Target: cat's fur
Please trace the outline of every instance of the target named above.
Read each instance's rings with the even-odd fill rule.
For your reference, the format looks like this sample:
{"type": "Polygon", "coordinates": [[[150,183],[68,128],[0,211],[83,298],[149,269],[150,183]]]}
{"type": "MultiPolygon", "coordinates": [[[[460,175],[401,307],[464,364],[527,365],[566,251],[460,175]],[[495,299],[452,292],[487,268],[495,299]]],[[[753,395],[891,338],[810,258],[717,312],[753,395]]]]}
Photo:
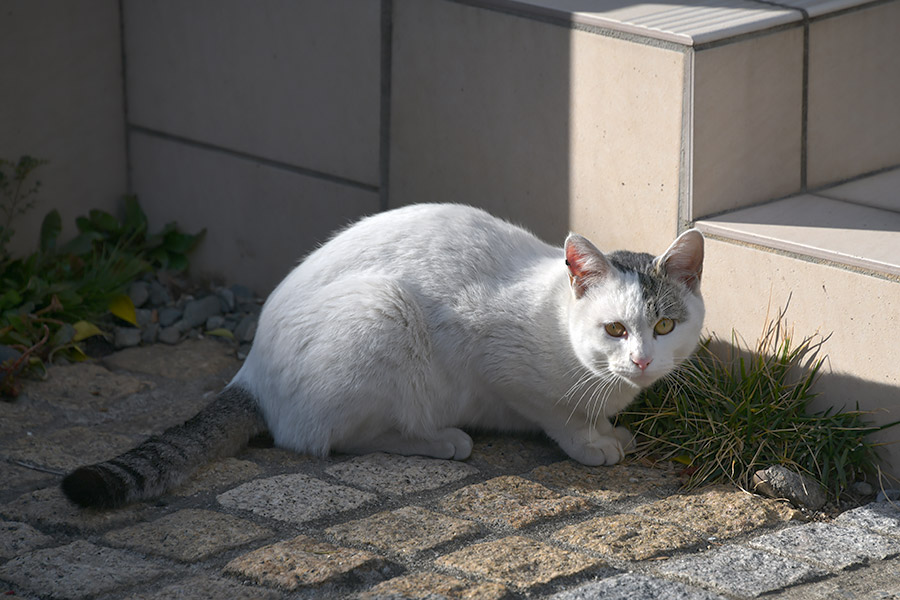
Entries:
{"type": "Polygon", "coordinates": [[[460,205],[415,205],[367,218],[340,233],[298,265],[268,298],[261,315],[254,345],[241,370],[217,399],[197,416],[113,460],[76,470],[62,481],[68,498],[83,506],[115,506],[161,494],[210,459],[235,453],[252,436],[268,429],[278,446],[323,457],[331,451],[358,453],[383,451],[463,460],[469,456],[473,441],[460,427],[515,431],[545,431],[571,458],[591,466],[620,462],[631,437],[627,430],[612,427],[608,419],[627,406],[641,389],[670,372],[695,349],[705,312],[699,290],[704,238],[694,229],[681,235],[661,257],[622,251],[603,255],[587,239],[571,233],[562,249],[545,244],[526,231],[473,208],[460,205]],[[668,324],[670,318],[675,328],[662,335],[668,324]]]}

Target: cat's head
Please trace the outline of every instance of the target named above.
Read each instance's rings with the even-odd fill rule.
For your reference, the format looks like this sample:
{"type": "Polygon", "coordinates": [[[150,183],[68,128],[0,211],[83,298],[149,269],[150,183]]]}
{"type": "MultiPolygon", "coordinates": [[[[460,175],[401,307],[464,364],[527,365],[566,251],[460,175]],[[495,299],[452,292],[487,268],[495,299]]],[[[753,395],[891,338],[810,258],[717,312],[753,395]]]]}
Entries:
{"type": "Polygon", "coordinates": [[[697,346],[705,311],[700,289],[704,248],[703,236],[698,230],[689,230],[678,237],[663,255],[654,258],[651,254],[620,251],[604,254],[582,236],[570,234],[566,241],[565,250],[572,297],[569,310],[569,331],[573,349],[582,363],[597,375],[604,376],[611,374],[637,388],[643,388],[670,372],[689,356],[697,346]]]}

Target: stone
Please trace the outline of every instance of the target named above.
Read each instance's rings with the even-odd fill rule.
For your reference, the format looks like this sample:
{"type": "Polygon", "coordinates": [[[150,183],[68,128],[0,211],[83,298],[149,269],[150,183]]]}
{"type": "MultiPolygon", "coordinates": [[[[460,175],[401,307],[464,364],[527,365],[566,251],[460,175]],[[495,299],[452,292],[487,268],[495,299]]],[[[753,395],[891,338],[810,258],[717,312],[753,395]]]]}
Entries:
{"type": "Polygon", "coordinates": [[[753,491],[777,499],[786,499],[796,506],[808,508],[812,510],[818,510],[825,505],[827,498],[824,488],[810,478],[779,465],[775,465],[763,470],[756,471],[753,477],[753,491]]]}
{"type": "Polygon", "coordinates": [[[142,307],[150,298],[150,284],[144,281],[135,281],[130,284],[128,292],[128,295],[136,308],[142,307]]]}
{"type": "Polygon", "coordinates": [[[877,502],[884,502],[888,501],[893,502],[900,502],[900,489],[881,489],[877,494],[875,500],[877,502]]]}
{"type": "Polygon", "coordinates": [[[826,572],[804,563],[758,550],[739,546],[726,546],[715,550],[664,562],[656,570],[661,574],[686,579],[692,584],[711,587],[728,594],[744,597],[758,597],[766,593],[802,583],[824,576],[826,572]]]}
{"type": "Polygon", "coordinates": [[[704,543],[703,537],[677,526],[657,523],[631,514],[618,514],[598,517],[562,528],[551,536],[553,540],[571,546],[609,555],[618,559],[631,560],[665,557],[674,551],[698,546],[704,543]]]}
{"type": "Polygon", "coordinates": [[[204,328],[206,331],[210,331],[222,328],[224,327],[225,319],[222,315],[215,315],[208,318],[205,323],[204,328]]]}
{"type": "Polygon", "coordinates": [[[478,583],[449,576],[444,574],[427,572],[418,572],[385,581],[360,594],[357,600],[440,600],[444,599],[463,600],[503,600],[509,596],[507,588],[502,585],[494,583],[478,583]]]}
{"type": "Polygon", "coordinates": [[[160,328],[159,323],[149,323],[141,329],[141,342],[145,344],[155,344],[158,339],[160,328]]]}
{"type": "Polygon", "coordinates": [[[248,510],[262,516],[293,523],[302,523],[362,506],[377,499],[375,495],[351,488],[331,484],[304,474],[285,474],[268,478],[251,481],[219,495],[216,500],[223,506],[234,509],[248,510]]]}
{"type": "Polygon", "coordinates": [[[270,600],[277,600],[283,597],[279,592],[254,586],[246,585],[219,577],[206,575],[193,577],[167,585],[155,592],[145,592],[129,596],[125,600],[270,600]]]}
{"type": "Polygon", "coordinates": [[[590,467],[569,460],[535,468],[529,474],[531,478],[553,488],[561,489],[567,493],[586,496],[596,501],[607,503],[624,500],[652,493],[661,497],[676,490],[681,485],[677,475],[672,469],[650,468],[637,465],[622,465],[590,467]]]}
{"type": "Polygon", "coordinates": [[[314,588],[329,584],[360,581],[369,582],[383,579],[390,571],[390,567],[382,558],[368,552],[335,546],[303,535],[263,547],[231,560],[224,568],[224,573],[245,578],[262,585],[271,586],[290,591],[306,588],[314,588]]]}
{"type": "Polygon", "coordinates": [[[260,470],[259,466],[252,462],[229,457],[208,464],[202,467],[188,480],[172,491],[172,495],[181,496],[189,496],[233,485],[252,478],[259,474],[260,470]]]}
{"type": "Polygon", "coordinates": [[[2,521],[0,525],[0,559],[9,559],[35,549],[53,544],[53,538],[44,534],[25,523],[13,521],[2,521]]]}
{"type": "Polygon", "coordinates": [[[124,397],[153,388],[153,384],[141,378],[122,373],[113,373],[99,364],[86,362],[77,364],[50,367],[46,379],[38,382],[30,382],[27,388],[28,394],[55,406],[67,409],[106,411],[124,397]]]}
{"type": "Polygon", "coordinates": [[[157,338],[158,341],[165,344],[172,345],[178,344],[181,339],[181,327],[177,324],[171,326],[162,328],[159,332],[157,338]]]}
{"type": "Polygon", "coordinates": [[[65,546],[38,550],[19,556],[0,566],[0,579],[40,595],[56,598],[77,599],[92,597],[155,579],[169,572],[166,568],[123,550],[100,547],[86,541],[80,540],[65,546]]]}
{"type": "Polygon", "coordinates": [[[133,504],[116,510],[104,510],[82,509],[69,502],[57,485],[23,494],[11,502],[0,506],[0,514],[11,520],[34,523],[41,527],[60,528],[82,532],[93,532],[128,523],[135,523],[152,516],[152,509],[144,504],[133,504]]]}
{"type": "Polygon", "coordinates": [[[138,439],[79,426],[19,438],[2,451],[9,458],[40,466],[60,472],[66,472],[86,464],[91,464],[112,458],[136,445],[138,439]]]}
{"type": "Polygon", "coordinates": [[[257,327],[258,320],[256,316],[250,315],[244,315],[234,330],[235,339],[240,343],[250,342],[254,339],[257,327]]]}
{"type": "Polygon", "coordinates": [[[658,579],[647,575],[636,573],[625,573],[587,584],[577,588],[564,591],[552,596],[550,600],[637,600],[642,599],[665,600],[725,600],[723,597],[701,589],[695,588],[676,582],[658,579]]]}
{"type": "Polygon", "coordinates": [[[900,540],[892,539],[854,527],[817,522],[788,528],[752,539],[748,544],[753,547],[780,555],[813,563],[830,570],[844,570],[900,554],[900,540]]]}
{"type": "Polygon", "coordinates": [[[214,295],[210,295],[203,298],[189,301],[185,306],[182,318],[184,325],[184,330],[194,328],[206,323],[207,319],[213,316],[221,314],[221,305],[218,297],[214,295]]]}
{"type": "Polygon", "coordinates": [[[219,297],[221,306],[223,312],[231,312],[235,310],[236,304],[236,300],[234,292],[228,288],[220,288],[215,290],[215,294],[219,297]]]}
{"type": "Polygon", "coordinates": [[[453,541],[478,534],[481,530],[475,523],[442,515],[417,506],[407,506],[395,510],[378,513],[367,518],[344,523],[327,528],[325,532],[341,543],[351,545],[366,545],[371,546],[384,553],[394,552],[407,556],[412,556],[427,550],[432,550],[453,541]]]}
{"type": "Polygon", "coordinates": [[[41,470],[25,467],[0,460],[0,482],[4,482],[0,488],[0,503],[6,503],[18,497],[24,492],[47,486],[52,484],[51,480],[56,480],[56,476],[41,470]]]}
{"type": "Polygon", "coordinates": [[[834,521],[836,524],[849,525],[871,530],[883,535],[896,537],[900,538],[900,506],[887,502],[873,502],[861,507],[849,510],[836,517],[834,521]]]}
{"type": "Polygon", "coordinates": [[[172,326],[182,318],[182,310],[175,307],[167,307],[159,310],[158,315],[159,323],[163,328],[172,326]]]}
{"type": "Polygon", "coordinates": [[[752,531],[760,527],[774,525],[800,518],[801,513],[784,503],[764,498],[727,486],[712,486],[692,493],[674,495],[667,498],[639,506],[632,512],[646,517],[690,528],[711,540],[721,540],[752,531]],[[689,521],[685,522],[685,515],[690,515],[689,521]]]}
{"type": "Polygon", "coordinates": [[[103,362],[111,368],[159,376],[182,381],[191,381],[204,377],[215,375],[223,375],[229,378],[241,365],[233,356],[228,346],[217,341],[209,339],[201,340],[187,340],[173,348],[159,345],[127,349],[106,357],[103,362]]]}
{"type": "Polygon", "coordinates": [[[415,456],[404,456],[382,453],[373,453],[354,458],[328,467],[326,473],[345,483],[386,494],[396,496],[436,489],[461,480],[478,473],[476,468],[459,461],[445,460],[415,456]]]}
{"type": "Polygon", "coordinates": [[[524,590],[577,575],[585,575],[606,565],[600,560],[589,556],[555,547],[548,544],[520,536],[511,536],[488,542],[472,545],[438,558],[434,563],[440,567],[460,571],[468,576],[524,590]]]}
{"type": "Polygon", "coordinates": [[[591,505],[586,499],[569,496],[565,496],[536,483],[517,476],[501,476],[484,482],[467,486],[449,494],[439,501],[438,506],[442,511],[466,518],[475,519],[494,526],[504,526],[519,529],[548,519],[572,514],[590,509],[591,505]]]}
{"type": "Polygon", "coordinates": [[[150,324],[154,322],[154,311],[150,309],[136,309],[135,314],[138,328],[143,328],[150,324]]]}
{"type": "Polygon", "coordinates": [[[186,562],[195,562],[226,550],[238,547],[270,536],[272,532],[251,522],[233,516],[212,511],[195,509],[184,509],[156,520],[109,532],[102,539],[107,544],[164,556],[186,562]]]}
{"type": "Polygon", "coordinates": [[[141,341],[141,330],[133,327],[116,327],[114,330],[114,346],[118,349],[133,347],[139,345],[141,341]]]}
{"type": "Polygon", "coordinates": [[[241,301],[245,302],[254,300],[255,296],[252,290],[245,286],[240,284],[233,284],[229,289],[237,301],[241,301]]]}
{"type": "Polygon", "coordinates": [[[167,288],[155,279],[150,281],[150,302],[153,306],[160,307],[164,306],[173,300],[167,288]]]}
{"type": "Polygon", "coordinates": [[[472,436],[474,442],[471,455],[466,463],[486,470],[499,469],[508,474],[526,472],[533,469],[535,465],[552,461],[558,461],[565,457],[562,451],[554,444],[539,436],[512,435],[508,434],[502,435],[479,432],[474,432],[472,436]]]}

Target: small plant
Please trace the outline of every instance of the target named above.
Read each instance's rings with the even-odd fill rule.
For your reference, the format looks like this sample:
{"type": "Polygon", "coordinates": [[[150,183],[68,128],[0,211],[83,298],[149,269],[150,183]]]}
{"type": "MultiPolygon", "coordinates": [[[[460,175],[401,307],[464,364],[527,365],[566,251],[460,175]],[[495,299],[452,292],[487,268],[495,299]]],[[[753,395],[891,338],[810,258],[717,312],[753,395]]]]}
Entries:
{"type": "Polygon", "coordinates": [[[820,354],[826,339],[804,338],[796,342],[784,323],[785,308],[770,322],[754,350],[745,347],[735,333],[726,352],[716,353],[711,339],[704,342],[695,356],[680,369],[646,391],[622,417],[639,437],[638,456],[676,461],[684,464],[688,488],[715,481],[730,481],[745,489],[751,489],[751,479],[756,470],[779,464],[816,479],[836,500],[859,478],[877,473],[877,445],[867,440],[867,436],[898,423],[875,426],[864,422],[865,413],[857,410],[836,413],[832,409],[810,414],[808,408],[815,395],[812,390],[825,360],[820,354]]]}
{"type": "MultiPolygon", "coordinates": [[[[102,210],[91,210],[88,215],[76,218],[78,233],[75,238],[63,244],[58,241],[63,226],[59,212],[53,209],[46,215],[41,226],[38,249],[28,257],[14,259],[7,253],[5,245],[11,235],[12,220],[32,207],[38,184],[28,187],[25,181],[33,170],[46,162],[24,157],[19,160],[12,176],[6,175],[0,182],[0,207],[7,220],[0,234],[0,345],[13,349],[17,355],[0,363],[0,396],[14,396],[19,392],[15,376],[26,367],[39,367],[56,355],[63,355],[70,359],[84,358],[77,342],[101,331],[94,323],[111,313],[126,320],[134,321],[134,306],[124,293],[128,284],[145,272],[160,269],[182,271],[188,267],[187,255],[202,238],[205,230],[195,235],[180,233],[174,223],[167,224],[159,233],[149,235],[147,218],[134,195],[125,197],[125,216],[122,222],[102,210]]],[[[0,161],[0,167],[12,165],[10,161],[0,161]]]]}

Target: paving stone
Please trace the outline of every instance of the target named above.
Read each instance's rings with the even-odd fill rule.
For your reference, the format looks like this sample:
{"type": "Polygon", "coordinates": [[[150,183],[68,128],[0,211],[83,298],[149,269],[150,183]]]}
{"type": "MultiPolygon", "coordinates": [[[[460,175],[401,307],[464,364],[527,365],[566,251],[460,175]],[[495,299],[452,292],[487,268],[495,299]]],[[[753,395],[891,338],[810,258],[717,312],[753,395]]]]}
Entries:
{"type": "Polygon", "coordinates": [[[766,599],[777,600],[900,600],[900,558],[870,564],[866,567],[844,571],[822,580],[766,595],[766,599]]]}
{"type": "Polygon", "coordinates": [[[874,502],[864,506],[844,512],[835,518],[835,523],[860,527],[872,530],[884,535],[900,537],[900,504],[893,504],[889,502],[874,502]]]}
{"type": "Polygon", "coordinates": [[[49,473],[8,463],[0,459],[0,482],[4,482],[0,488],[0,502],[7,502],[13,500],[23,493],[26,489],[31,490],[49,485],[56,480],[56,476],[49,473]]]}
{"type": "Polygon", "coordinates": [[[506,587],[496,583],[478,583],[437,573],[419,572],[384,581],[356,597],[360,600],[434,600],[450,599],[457,600],[500,600],[510,596],[506,587]]]}
{"type": "Polygon", "coordinates": [[[382,558],[368,552],[335,546],[303,535],[292,539],[263,547],[234,559],[225,566],[224,573],[246,578],[256,583],[280,588],[288,591],[350,581],[372,581],[382,579],[390,572],[390,567],[382,558]]]}
{"type": "Polygon", "coordinates": [[[565,496],[541,485],[517,476],[501,476],[481,483],[469,485],[447,495],[437,504],[442,511],[467,518],[479,520],[488,524],[521,528],[540,521],[588,510],[592,507],[586,499],[569,496],[565,496]]]}
{"type": "Polygon", "coordinates": [[[32,550],[53,544],[53,538],[44,534],[25,523],[12,521],[10,522],[0,522],[0,559],[8,559],[32,550]]]}
{"type": "Polygon", "coordinates": [[[174,347],[161,344],[123,350],[104,358],[103,361],[109,368],[161,376],[181,381],[188,381],[208,376],[234,373],[240,365],[229,346],[211,339],[185,340],[174,347]]]}
{"type": "Polygon", "coordinates": [[[583,575],[606,565],[602,561],[582,554],[558,548],[551,545],[520,536],[512,536],[493,541],[473,545],[436,559],[436,564],[441,567],[460,571],[471,577],[481,578],[504,585],[524,590],[576,575],[583,575]]]}
{"type": "Polygon", "coordinates": [[[637,573],[624,573],[554,595],[550,600],[593,600],[597,599],[610,600],[726,600],[721,596],[710,592],[671,581],[663,580],[637,573]]]}
{"type": "Polygon", "coordinates": [[[226,458],[206,465],[199,470],[186,482],[171,492],[175,496],[188,496],[226,487],[252,478],[259,474],[261,469],[257,464],[249,461],[232,458],[226,458]]]}
{"type": "Polygon", "coordinates": [[[3,451],[8,458],[22,461],[62,472],[66,472],[86,464],[91,464],[112,458],[136,445],[138,438],[100,431],[86,427],[78,426],[59,430],[44,434],[38,434],[19,438],[3,451]]]}
{"type": "Polygon", "coordinates": [[[665,556],[676,550],[698,546],[704,542],[703,537],[677,526],[662,524],[631,514],[619,514],[610,516],[601,516],[563,528],[552,535],[553,539],[562,543],[587,549],[596,552],[605,553],[624,560],[644,560],[649,558],[665,556]]]}
{"type": "Polygon", "coordinates": [[[103,537],[103,541],[111,545],[124,547],[148,553],[156,554],[187,562],[194,562],[226,550],[268,537],[273,532],[251,522],[233,516],[212,511],[196,509],[184,509],[156,520],[110,532],[103,537]]]}
{"type": "Polygon", "coordinates": [[[229,508],[248,510],[263,516],[294,523],[301,523],[355,508],[376,500],[376,495],[343,486],[333,485],[304,474],[285,474],[264,479],[254,480],[221,494],[217,498],[220,504],[229,508]]]}
{"type": "Polygon", "coordinates": [[[900,540],[890,538],[855,527],[846,526],[817,522],[784,529],[778,532],[757,537],[749,542],[751,546],[781,555],[811,562],[832,570],[843,570],[900,554],[900,540]]]}
{"type": "Polygon", "coordinates": [[[40,400],[28,392],[33,382],[27,381],[25,391],[12,402],[0,401],[0,440],[4,440],[0,446],[0,455],[2,455],[5,446],[13,440],[20,437],[32,434],[43,426],[53,421],[56,417],[55,413],[47,408],[40,400]]]}
{"type": "Polygon", "coordinates": [[[327,468],[326,473],[346,483],[382,493],[396,496],[436,489],[478,473],[478,469],[463,462],[412,456],[404,456],[382,453],[374,453],[357,457],[327,468]]]}
{"type": "Polygon", "coordinates": [[[90,597],[160,577],[170,571],[159,565],[123,550],[100,547],[85,541],[80,540],[65,546],[34,551],[15,558],[0,567],[0,579],[35,593],[53,598],[77,599],[90,597]]]}
{"type": "Polygon", "coordinates": [[[674,469],[650,468],[638,465],[622,465],[590,467],[568,460],[536,468],[528,476],[546,485],[563,490],[567,493],[587,496],[599,502],[615,502],[651,493],[659,497],[672,493],[679,487],[680,483],[674,469]]]}
{"type": "Polygon", "coordinates": [[[325,529],[326,533],[336,538],[339,542],[352,545],[365,544],[387,553],[393,552],[410,556],[426,550],[432,549],[461,538],[477,534],[481,529],[470,521],[449,517],[415,506],[409,506],[390,511],[382,512],[367,518],[348,522],[325,529]]]}
{"type": "Polygon", "coordinates": [[[27,393],[54,406],[84,410],[106,410],[118,400],[135,393],[152,388],[153,383],[132,375],[121,373],[113,373],[99,364],[87,362],[76,364],[50,367],[46,379],[36,382],[28,382],[27,393]]]}
{"type": "Polygon", "coordinates": [[[710,539],[725,539],[760,528],[800,518],[802,513],[782,502],[764,498],[744,492],[728,486],[714,486],[690,494],[676,495],[638,507],[633,511],[637,514],[686,527],[699,532],[710,539]]]}
{"type": "Polygon", "coordinates": [[[559,447],[545,438],[537,436],[533,437],[479,433],[474,433],[473,437],[473,448],[467,464],[486,469],[497,469],[510,473],[521,473],[533,469],[535,465],[551,461],[558,461],[564,459],[565,455],[559,447]]]}
{"type": "Polygon", "coordinates": [[[186,579],[167,586],[155,592],[140,593],[135,595],[128,596],[126,600],[276,600],[283,598],[282,594],[273,590],[243,584],[213,576],[204,575],[186,579]]]}
{"type": "Polygon", "coordinates": [[[57,486],[54,486],[23,494],[11,502],[0,507],[0,514],[11,520],[24,521],[47,527],[60,527],[85,532],[92,532],[128,523],[133,523],[144,520],[153,514],[153,509],[144,504],[135,504],[114,510],[104,510],[82,509],[69,502],[57,486]]]}
{"type": "Polygon", "coordinates": [[[754,549],[738,546],[727,546],[716,550],[673,560],[661,564],[657,569],[658,573],[685,579],[696,585],[708,586],[729,594],[748,597],[757,597],[763,594],[808,581],[825,575],[827,572],[801,562],[754,549]]]}
{"type": "Polygon", "coordinates": [[[287,469],[294,472],[311,463],[318,462],[320,459],[311,456],[280,448],[272,447],[247,447],[238,454],[238,458],[256,463],[262,465],[274,466],[287,469]]]}

